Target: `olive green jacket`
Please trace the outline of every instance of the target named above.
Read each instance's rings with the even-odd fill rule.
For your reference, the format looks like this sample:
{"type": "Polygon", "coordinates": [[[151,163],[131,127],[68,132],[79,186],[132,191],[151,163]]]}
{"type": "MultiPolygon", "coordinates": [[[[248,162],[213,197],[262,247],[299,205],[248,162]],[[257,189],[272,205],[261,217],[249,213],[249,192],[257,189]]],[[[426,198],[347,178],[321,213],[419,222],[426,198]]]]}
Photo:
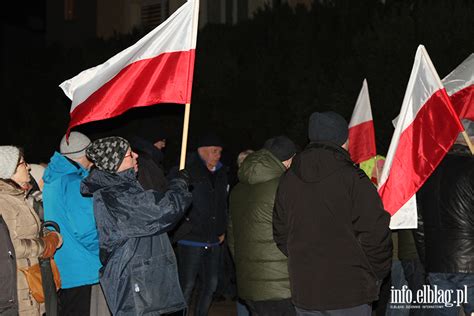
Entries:
{"type": "Polygon", "coordinates": [[[280,178],[286,170],[282,163],[266,149],[262,149],[248,156],[244,161],[238,173],[239,182],[232,191],[230,197],[230,215],[228,231],[228,242],[236,267],[238,295],[241,299],[254,301],[287,299],[291,298],[287,262],[287,258],[277,247],[273,239],[272,219],[275,196],[280,178]]]}

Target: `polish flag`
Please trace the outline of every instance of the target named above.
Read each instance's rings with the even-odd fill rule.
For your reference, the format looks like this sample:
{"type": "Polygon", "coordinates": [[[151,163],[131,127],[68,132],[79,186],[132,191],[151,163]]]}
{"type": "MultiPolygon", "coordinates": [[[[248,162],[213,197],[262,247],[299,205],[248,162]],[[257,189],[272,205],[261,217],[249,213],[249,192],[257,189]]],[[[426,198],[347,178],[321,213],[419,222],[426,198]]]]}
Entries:
{"type": "Polygon", "coordinates": [[[451,100],[453,107],[456,111],[461,119],[467,119],[474,120],[474,53],[473,53],[448,75],[442,80],[442,82],[451,100]]]}
{"type": "Polygon", "coordinates": [[[72,101],[70,113],[71,118],[67,132],[75,126],[93,121],[101,120],[117,116],[132,108],[153,105],[159,103],[174,103],[183,104],[190,103],[194,65],[199,5],[199,0],[189,0],[165,21],[132,46],[124,50],[98,66],[85,70],[60,85],[64,92],[72,101]]]}
{"type": "Polygon", "coordinates": [[[357,163],[364,161],[376,156],[376,152],[375,135],[370,101],[367,82],[365,78],[356,103],[349,125],[349,152],[353,161],[357,163]]]}
{"type": "Polygon", "coordinates": [[[416,193],[435,169],[449,150],[463,128],[437,73],[424,47],[420,45],[417,50],[413,67],[401,109],[398,121],[394,132],[381,176],[379,190],[385,209],[392,215],[390,229],[417,228],[416,193]]]}

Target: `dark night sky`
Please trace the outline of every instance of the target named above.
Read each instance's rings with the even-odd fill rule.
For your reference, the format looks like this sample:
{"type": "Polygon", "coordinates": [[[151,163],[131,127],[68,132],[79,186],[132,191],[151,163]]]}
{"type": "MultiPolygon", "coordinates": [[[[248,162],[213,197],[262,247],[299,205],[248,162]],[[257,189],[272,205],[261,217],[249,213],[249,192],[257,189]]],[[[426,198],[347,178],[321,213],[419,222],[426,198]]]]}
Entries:
{"type": "MultiPolygon", "coordinates": [[[[447,1],[425,0],[387,0],[385,7],[377,0],[334,0],[334,5],[319,5],[310,12],[300,8],[295,11],[283,6],[274,10],[263,10],[254,19],[234,25],[208,25],[199,32],[193,91],[193,102],[191,115],[190,148],[200,133],[213,130],[222,136],[227,146],[226,160],[231,164],[239,151],[248,148],[258,149],[267,137],[286,134],[295,140],[301,147],[305,147],[307,118],[312,111],[336,110],[349,120],[363,79],[368,78],[379,153],[386,153],[393,129],[390,123],[399,110],[410,72],[416,47],[420,44],[425,44],[441,78],[445,76],[474,50],[473,1],[465,0],[447,1]]],[[[138,40],[143,34],[126,35],[110,40],[84,39],[75,44],[47,41],[46,0],[28,2],[12,2],[12,10],[2,10],[1,39],[1,92],[4,97],[1,112],[5,132],[0,135],[0,143],[23,145],[31,161],[47,161],[66,129],[70,103],[58,87],[59,83],[83,70],[101,63],[138,40]]],[[[88,124],[79,128],[94,138],[114,133],[126,136],[134,134],[150,134],[162,129],[170,135],[167,165],[174,164],[179,155],[182,121],[183,105],[160,105],[147,108],[133,110],[118,118],[107,121],[88,124]]]]}

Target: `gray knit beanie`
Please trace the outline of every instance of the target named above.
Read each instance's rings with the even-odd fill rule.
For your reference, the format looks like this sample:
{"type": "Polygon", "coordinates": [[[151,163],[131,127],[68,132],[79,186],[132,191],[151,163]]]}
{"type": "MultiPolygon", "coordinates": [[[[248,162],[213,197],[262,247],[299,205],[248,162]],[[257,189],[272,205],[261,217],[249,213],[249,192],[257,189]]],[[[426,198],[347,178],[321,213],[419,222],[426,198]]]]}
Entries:
{"type": "Polygon", "coordinates": [[[348,137],[348,125],[346,121],[342,116],[335,112],[328,111],[326,112],[315,112],[311,114],[309,121],[308,132],[308,136],[311,142],[326,141],[332,142],[340,146],[341,146],[347,141],[348,137]]]}
{"type": "Polygon", "coordinates": [[[129,142],[123,138],[116,136],[108,137],[95,140],[87,149],[86,152],[88,159],[90,159],[98,169],[109,172],[116,172],[120,166],[130,146],[129,142]]]}
{"type": "Polygon", "coordinates": [[[18,148],[14,146],[0,146],[0,179],[9,179],[15,174],[16,170],[20,157],[20,152],[18,148]]]}
{"type": "Polygon", "coordinates": [[[76,159],[81,157],[86,156],[86,149],[91,145],[91,140],[85,135],[79,132],[72,131],[69,135],[68,142],[66,139],[66,135],[64,135],[61,141],[60,146],[60,153],[65,156],[71,159],[76,159]]]}

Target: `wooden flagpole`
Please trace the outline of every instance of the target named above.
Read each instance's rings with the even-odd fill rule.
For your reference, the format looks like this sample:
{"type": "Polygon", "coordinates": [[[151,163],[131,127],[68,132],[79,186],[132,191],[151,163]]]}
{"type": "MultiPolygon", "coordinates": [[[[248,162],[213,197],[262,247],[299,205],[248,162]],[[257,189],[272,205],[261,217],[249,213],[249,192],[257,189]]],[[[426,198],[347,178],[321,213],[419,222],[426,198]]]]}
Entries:
{"type": "MultiPolygon", "coordinates": [[[[190,102],[185,104],[185,109],[183,125],[183,130],[181,150],[180,163],[179,170],[185,169],[186,158],[187,144],[189,127],[190,115],[190,110],[191,106],[190,102]]],[[[187,0],[189,1],[193,1],[193,13],[192,30],[191,43],[191,47],[196,48],[197,36],[198,27],[199,11],[199,0],[187,0]]],[[[190,72],[188,67],[188,82],[191,81],[189,77],[190,72]]],[[[194,69],[194,64],[192,66],[194,69]]]]}
{"type": "Polygon", "coordinates": [[[470,150],[472,155],[474,155],[474,146],[470,140],[468,135],[465,130],[462,133],[463,136],[470,150]]]}
{"type": "Polygon", "coordinates": [[[181,151],[180,164],[179,169],[181,170],[185,168],[186,156],[187,146],[188,132],[189,128],[190,110],[190,103],[185,104],[185,110],[183,126],[183,131],[182,140],[181,151]]]}

